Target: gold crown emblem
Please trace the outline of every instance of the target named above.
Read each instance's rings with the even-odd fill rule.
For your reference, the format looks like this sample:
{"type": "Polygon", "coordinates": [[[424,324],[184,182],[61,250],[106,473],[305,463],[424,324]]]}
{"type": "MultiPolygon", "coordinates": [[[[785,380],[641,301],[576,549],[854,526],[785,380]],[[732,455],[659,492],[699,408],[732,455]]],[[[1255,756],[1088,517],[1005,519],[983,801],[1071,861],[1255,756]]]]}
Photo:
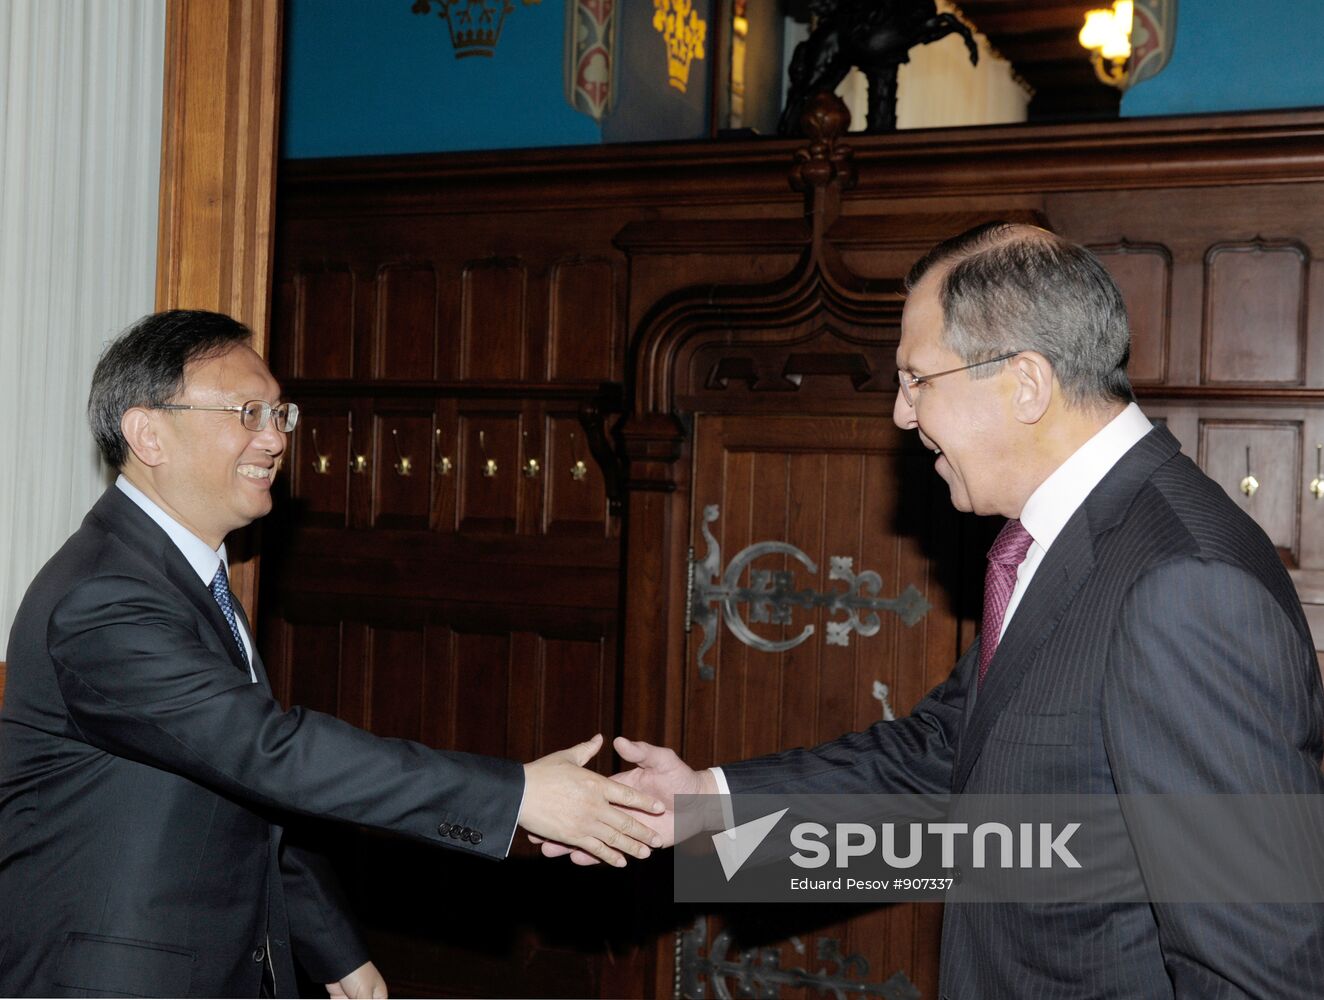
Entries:
{"type": "Polygon", "coordinates": [[[704,46],[707,25],[694,10],[693,0],[654,0],[655,10],[653,25],[656,31],[663,34],[667,46],[669,79],[670,85],[683,93],[687,88],[692,60],[701,60],[705,57],[704,46]]]}
{"type": "MultiPolygon", "coordinates": [[[[513,0],[416,0],[412,8],[414,14],[428,14],[434,2],[439,6],[438,16],[447,21],[456,58],[479,56],[491,57],[499,40],[505,16],[514,11],[513,0]]],[[[542,0],[523,0],[525,7],[542,0]]]]}

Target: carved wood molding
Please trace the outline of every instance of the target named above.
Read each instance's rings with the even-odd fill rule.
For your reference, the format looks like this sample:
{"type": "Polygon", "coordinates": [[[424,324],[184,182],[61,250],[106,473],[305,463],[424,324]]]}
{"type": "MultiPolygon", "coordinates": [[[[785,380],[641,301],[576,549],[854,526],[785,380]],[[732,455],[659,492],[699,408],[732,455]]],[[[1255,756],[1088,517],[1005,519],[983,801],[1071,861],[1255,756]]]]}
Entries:
{"type": "Polygon", "coordinates": [[[895,331],[899,325],[903,295],[900,280],[863,279],[846,269],[833,248],[824,244],[806,248],[793,268],[781,279],[762,285],[698,285],[679,290],[661,299],[640,323],[632,358],[633,404],[621,434],[631,467],[630,489],[671,489],[673,479],[665,468],[679,457],[686,432],[676,417],[679,396],[724,392],[723,380],[774,369],[794,389],[797,379],[809,375],[842,376],[859,390],[876,383],[878,373],[860,350],[842,352],[846,345],[876,347],[890,339],[883,331],[895,331]],[[699,355],[712,362],[696,373],[690,363],[699,355]],[[721,355],[733,359],[724,366],[721,355]]]}
{"type": "MultiPolygon", "coordinates": [[[[1324,110],[1310,109],[1084,123],[1018,125],[904,131],[884,136],[850,136],[859,179],[851,198],[914,196],[926,197],[1081,190],[1109,190],[1318,181],[1324,179],[1324,110]]],[[[300,216],[472,211],[535,205],[546,208],[652,204],[660,184],[666,186],[669,204],[733,204],[787,201],[786,166],[798,146],[793,140],[758,140],[631,147],[625,146],[363,158],[286,162],[281,168],[282,196],[300,216]]]]}

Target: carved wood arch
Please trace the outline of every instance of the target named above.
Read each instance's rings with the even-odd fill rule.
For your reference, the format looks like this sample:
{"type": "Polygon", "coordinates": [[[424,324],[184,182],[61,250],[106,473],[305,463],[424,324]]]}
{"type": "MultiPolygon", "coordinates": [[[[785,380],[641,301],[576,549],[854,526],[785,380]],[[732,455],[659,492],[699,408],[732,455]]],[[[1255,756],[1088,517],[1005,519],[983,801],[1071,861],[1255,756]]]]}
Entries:
{"type": "MultiPolygon", "coordinates": [[[[850,148],[839,142],[849,118],[836,97],[820,94],[805,119],[811,144],[797,152],[790,183],[805,194],[805,221],[798,226],[747,224],[751,244],[801,250],[795,263],[783,276],[760,284],[693,284],[662,296],[640,321],[626,369],[632,374],[630,406],[620,432],[630,469],[629,490],[670,492],[676,485],[671,467],[680,457],[686,433],[680,417],[708,399],[719,409],[741,408],[762,409],[759,398],[801,391],[807,379],[831,379],[835,387],[802,395],[840,406],[853,393],[888,393],[891,389],[890,355],[898,333],[904,293],[899,278],[867,278],[851,271],[828,236],[839,216],[841,193],[856,182],[850,148]],[[743,382],[751,396],[734,405],[726,388],[732,382],[743,382]]],[[[645,242],[627,230],[616,241],[625,248],[645,242]]],[[[810,399],[797,399],[797,409],[805,409],[810,399]]]]}

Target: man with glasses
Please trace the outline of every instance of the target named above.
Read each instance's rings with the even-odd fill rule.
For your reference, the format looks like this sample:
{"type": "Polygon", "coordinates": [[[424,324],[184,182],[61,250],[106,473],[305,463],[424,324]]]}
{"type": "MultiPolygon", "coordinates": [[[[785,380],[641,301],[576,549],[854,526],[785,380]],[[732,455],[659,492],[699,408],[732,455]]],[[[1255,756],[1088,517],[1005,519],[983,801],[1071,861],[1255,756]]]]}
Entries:
{"type": "Polygon", "coordinates": [[[225,536],[270,511],[272,482],[299,414],[250,345],[250,331],[225,315],[174,310],[144,318],[108,347],[94,374],[88,410],[97,446],[119,477],[29,588],[11,632],[0,738],[0,995],[296,996],[295,960],[333,996],[385,996],[385,982],[369,960],[324,863],[283,828],[300,815],[351,822],[490,857],[505,857],[517,824],[534,834],[570,842],[615,865],[646,856],[657,835],[617,806],[654,808],[654,800],[582,768],[598,749],[599,737],[526,765],[378,738],[333,718],[297,708],[287,712],[275,701],[242,608],[229,592],[225,536]]]}
{"type": "MultiPolygon", "coordinates": [[[[1324,698],[1313,643],[1292,583],[1265,533],[1184,455],[1167,428],[1152,426],[1134,402],[1126,373],[1130,338],[1122,295],[1089,250],[1034,227],[990,223],[936,246],[911,269],[897,355],[899,385],[892,418],[927,446],[958,510],[1008,519],[989,554],[981,632],[950,674],[909,716],[831,742],[695,772],[668,749],[618,738],[617,750],[637,767],[616,777],[668,803],[679,793],[922,793],[1148,795],[1317,795],[1323,792],[1324,698]]],[[[1316,904],[1127,902],[989,903],[947,906],[942,927],[940,995],[956,998],[1315,998],[1324,982],[1324,906],[1316,904]]],[[[1164,877],[1127,816],[1130,845],[1145,883],[1164,877]]],[[[674,842],[674,816],[646,817],[674,842]]],[[[734,822],[749,821],[736,794],[734,822]]],[[[569,853],[549,843],[544,854],[569,853]]]]}

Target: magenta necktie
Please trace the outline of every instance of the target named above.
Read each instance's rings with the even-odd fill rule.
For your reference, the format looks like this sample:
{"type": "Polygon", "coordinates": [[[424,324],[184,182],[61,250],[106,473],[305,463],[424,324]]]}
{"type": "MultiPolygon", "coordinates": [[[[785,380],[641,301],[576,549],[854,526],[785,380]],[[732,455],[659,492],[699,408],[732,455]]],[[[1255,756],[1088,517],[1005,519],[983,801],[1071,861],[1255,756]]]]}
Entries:
{"type": "Polygon", "coordinates": [[[1006,522],[989,551],[985,582],[984,603],[981,626],[978,683],[981,688],[999,642],[1003,620],[1016,584],[1018,567],[1024,559],[1033,540],[1017,518],[1006,522]]]}

